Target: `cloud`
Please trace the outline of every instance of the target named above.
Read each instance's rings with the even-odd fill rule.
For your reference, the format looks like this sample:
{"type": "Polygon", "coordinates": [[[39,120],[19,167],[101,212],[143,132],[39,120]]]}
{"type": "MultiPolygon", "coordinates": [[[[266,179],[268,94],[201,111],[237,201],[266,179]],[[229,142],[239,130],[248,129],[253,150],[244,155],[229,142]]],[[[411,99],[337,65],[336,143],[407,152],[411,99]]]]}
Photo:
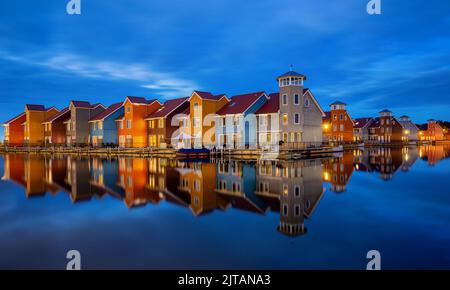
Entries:
{"type": "Polygon", "coordinates": [[[201,88],[195,82],[174,76],[174,74],[159,71],[152,68],[145,64],[137,63],[133,63],[127,64],[113,61],[95,60],[71,53],[58,53],[48,56],[44,55],[26,55],[20,56],[2,51],[0,51],[0,58],[9,61],[48,69],[54,71],[72,74],[85,78],[93,78],[107,80],[113,80],[130,81],[135,82],[138,86],[152,90],[164,97],[173,97],[189,95],[193,90],[201,88]]]}

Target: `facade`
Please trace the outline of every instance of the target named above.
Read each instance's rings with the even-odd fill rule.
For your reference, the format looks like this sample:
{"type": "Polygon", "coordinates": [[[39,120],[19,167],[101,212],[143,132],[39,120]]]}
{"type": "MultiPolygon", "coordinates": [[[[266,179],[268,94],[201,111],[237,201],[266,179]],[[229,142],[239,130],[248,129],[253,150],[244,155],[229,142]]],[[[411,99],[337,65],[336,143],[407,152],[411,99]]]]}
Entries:
{"type": "Polygon", "coordinates": [[[146,120],[146,117],[161,107],[163,105],[157,100],[147,100],[141,97],[136,97],[128,96],[123,103],[124,111],[124,115],[116,119],[118,130],[119,146],[123,148],[143,148],[148,146],[148,125],[146,120]]]}
{"type": "Polygon", "coordinates": [[[354,123],[353,130],[354,138],[355,142],[361,142],[368,141],[369,139],[369,128],[375,119],[371,117],[367,117],[365,118],[359,118],[354,120],[353,123],[354,123]]]}
{"type": "Polygon", "coordinates": [[[331,110],[330,115],[331,120],[330,121],[330,132],[329,141],[342,142],[351,142],[355,141],[354,137],[353,126],[354,128],[354,123],[352,119],[346,109],[346,104],[342,102],[338,101],[330,105],[331,110]]]}
{"type": "Polygon", "coordinates": [[[278,151],[279,146],[280,134],[281,133],[279,124],[280,120],[280,109],[279,93],[273,93],[268,96],[268,100],[257,110],[255,114],[257,119],[257,129],[258,147],[264,150],[271,150],[278,151]]]}
{"type": "Polygon", "coordinates": [[[431,120],[428,120],[427,130],[423,132],[421,136],[421,140],[424,141],[441,141],[446,139],[444,130],[440,124],[435,120],[433,119],[429,119],[431,120]]]}
{"type": "Polygon", "coordinates": [[[324,181],[329,182],[331,185],[330,190],[336,193],[341,193],[346,191],[346,186],[349,181],[354,169],[354,153],[348,151],[344,152],[342,158],[332,160],[332,161],[325,164],[324,169],[323,177],[324,181]]]}
{"type": "Polygon", "coordinates": [[[403,127],[404,129],[403,134],[404,140],[405,142],[414,141],[418,141],[419,139],[419,129],[412,121],[409,117],[404,115],[405,116],[401,116],[399,121],[403,127]]]}
{"type": "Polygon", "coordinates": [[[53,116],[49,118],[42,123],[44,127],[44,139],[45,145],[52,145],[61,146],[66,144],[66,126],[65,122],[70,119],[70,111],[68,107],[62,110],[53,116]]]}
{"type": "Polygon", "coordinates": [[[391,111],[387,110],[380,111],[380,117],[374,119],[373,123],[369,127],[369,140],[375,141],[378,143],[382,144],[399,143],[404,142],[403,133],[403,128],[401,124],[393,115],[391,111]]]}
{"type": "Polygon", "coordinates": [[[194,91],[189,99],[190,106],[189,111],[189,121],[187,124],[188,128],[188,132],[183,141],[184,145],[190,143],[190,148],[213,148],[216,144],[216,135],[215,116],[218,111],[230,101],[225,94],[215,95],[209,92],[194,91]]]}
{"type": "Polygon", "coordinates": [[[23,125],[26,121],[26,113],[22,113],[3,123],[4,131],[4,144],[10,146],[23,146],[24,140],[24,127],[23,125]]]}
{"type": "Polygon", "coordinates": [[[71,116],[65,123],[66,125],[66,142],[68,146],[83,146],[89,144],[90,136],[90,126],[89,122],[92,117],[104,111],[105,107],[101,104],[96,104],[92,105],[88,102],[80,101],[71,101],[69,108],[71,116]]]}
{"type": "Polygon", "coordinates": [[[49,118],[53,116],[59,112],[56,108],[52,107],[47,109],[41,105],[33,105],[27,104],[25,107],[26,120],[24,124],[24,144],[34,146],[39,146],[44,145],[45,137],[45,132],[43,122],[49,118]]]}
{"type": "Polygon", "coordinates": [[[90,144],[95,147],[100,147],[106,145],[113,146],[118,145],[118,132],[117,125],[115,121],[116,119],[124,114],[124,108],[122,103],[117,103],[108,107],[107,109],[91,118],[89,122],[91,127],[90,130],[90,144]]]}
{"type": "Polygon", "coordinates": [[[215,124],[216,124],[216,143],[218,148],[231,148],[235,149],[252,148],[258,148],[257,121],[255,113],[268,101],[268,96],[263,92],[256,92],[242,95],[233,96],[230,102],[221,108],[217,113],[215,124]]]}
{"type": "Polygon", "coordinates": [[[278,77],[277,80],[279,85],[280,103],[280,129],[282,133],[281,139],[283,142],[283,146],[294,147],[308,147],[319,146],[322,142],[322,119],[325,114],[310,90],[303,86],[306,76],[300,74],[294,71],[290,71],[278,77]]]}
{"type": "Polygon", "coordinates": [[[174,147],[178,146],[178,139],[173,136],[178,135],[176,131],[180,129],[180,122],[185,119],[178,118],[179,114],[184,114],[185,110],[189,108],[188,98],[189,97],[167,100],[161,107],[149,115],[146,119],[148,122],[148,146],[161,148],[174,147]]]}

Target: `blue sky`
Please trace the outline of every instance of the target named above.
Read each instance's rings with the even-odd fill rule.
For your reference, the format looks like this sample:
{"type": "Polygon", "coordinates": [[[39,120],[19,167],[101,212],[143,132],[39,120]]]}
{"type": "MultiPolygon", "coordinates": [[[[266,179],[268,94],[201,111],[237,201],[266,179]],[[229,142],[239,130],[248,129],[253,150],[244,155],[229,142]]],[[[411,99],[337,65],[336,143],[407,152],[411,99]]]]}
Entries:
{"type": "Polygon", "coordinates": [[[388,106],[397,116],[408,114],[417,122],[425,122],[428,118],[449,119],[450,97],[450,1],[399,0],[393,1],[382,0],[382,15],[371,16],[366,13],[367,0],[298,0],[256,1],[210,0],[170,1],[82,0],[82,16],[69,16],[64,9],[68,0],[52,0],[34,1],[16,0],[0,2],[0,115],[3,121],[22,111],[25,103],[36,103],[63,108],[73,99],[103,102],[107,105],[123,100],[126,95],[166,98],[187,96],[195,89],[231,95],[260,90],[271,92],[277,91],[276,76],[287,71],[292,63],[295,70],[308,76],[307,83],[323,107],[328,110],[328,104],[337,99],[347,102],[353,118],[376,114],[380,110],[388,106]]]}

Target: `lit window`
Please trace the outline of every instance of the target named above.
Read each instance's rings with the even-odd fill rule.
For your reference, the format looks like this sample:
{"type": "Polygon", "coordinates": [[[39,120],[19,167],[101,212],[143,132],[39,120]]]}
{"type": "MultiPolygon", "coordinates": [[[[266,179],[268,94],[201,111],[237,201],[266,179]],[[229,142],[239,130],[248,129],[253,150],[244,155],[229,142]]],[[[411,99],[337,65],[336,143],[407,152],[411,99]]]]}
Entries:
{"type": "Polygon", "coordinates": [[[164,120],[162,119],[158,119],[158,128],[164,128],[164,120]]]}
{"type": "Polygon", "coordinates": [[[283,124],[286,125],[288,124],[288,115],[287,114],[283,114],[282,119],[283,117],[283,124]]]}
{"type": "Polygon", "coordinates": [[[132,121],[130,120],[126,120],[126,125],[127,129],[131,129],[132,127],[132,121]]]}
{"type": "Polygon", "coordinates": [[[196,101],[193,105],[194,110],[195,109],[198,109],[199,105],[196,101]]]}

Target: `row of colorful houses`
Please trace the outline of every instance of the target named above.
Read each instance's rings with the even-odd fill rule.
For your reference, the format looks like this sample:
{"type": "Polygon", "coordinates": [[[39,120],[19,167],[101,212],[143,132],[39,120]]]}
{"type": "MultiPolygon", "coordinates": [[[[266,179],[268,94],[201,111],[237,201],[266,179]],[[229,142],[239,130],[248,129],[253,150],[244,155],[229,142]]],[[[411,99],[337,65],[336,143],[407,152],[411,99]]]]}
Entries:
{"type": "Polygon", "coordinates": [[[356,142],[377,143],[404,143],[422,141],[437,141],[450,140],[450,136],[448,130],[435,120],[429,119],[426,128],[420,128],[413,122],[409,116],[404,115],[397,119],[391,110],[386,109],[379,112],[379,116],[375,117],[352,118],[346,108],[346,104],[339,101],[330,105],[331,110],[326,112],[323,119],[324,141],[330,141],[348,143],[356,142]]]}
{"type": "Polygon", "coordinates": [[[320,146],[324,141],[345,142],[368,142],[387,143],[423,140],[440,140],[445,138],[445,131],[437,122],[430,120],[428,129],[422,133],[406,115],[397,120],[389,110],[382,110],[379,117],[372,117],[353,119],[346,109],[346,104],[339,102],[331,104],[331,111],[324,112],[311,90],[304,87],[305,76],[292,70],[276,78],[280,92],[268,94],[263,91],[237,95],[230,97],[224,94],[214,94],[210,92],[194,91],[190,96],[168,100],[163,103],[156,99],[149,100],[142,97],[129,96],[122,102],[113,104],[107,107],[100,103],[94,104],[84,101],[71,101],[68,107],[61,110],[51,107],[27,104],[24,112],[4,123],[4,144],[11,146],[114,146],[125,148],[142,148],[146,147],[161,148],[252,148],[275,149],[282,145],[298,148],[320,146]]]}

